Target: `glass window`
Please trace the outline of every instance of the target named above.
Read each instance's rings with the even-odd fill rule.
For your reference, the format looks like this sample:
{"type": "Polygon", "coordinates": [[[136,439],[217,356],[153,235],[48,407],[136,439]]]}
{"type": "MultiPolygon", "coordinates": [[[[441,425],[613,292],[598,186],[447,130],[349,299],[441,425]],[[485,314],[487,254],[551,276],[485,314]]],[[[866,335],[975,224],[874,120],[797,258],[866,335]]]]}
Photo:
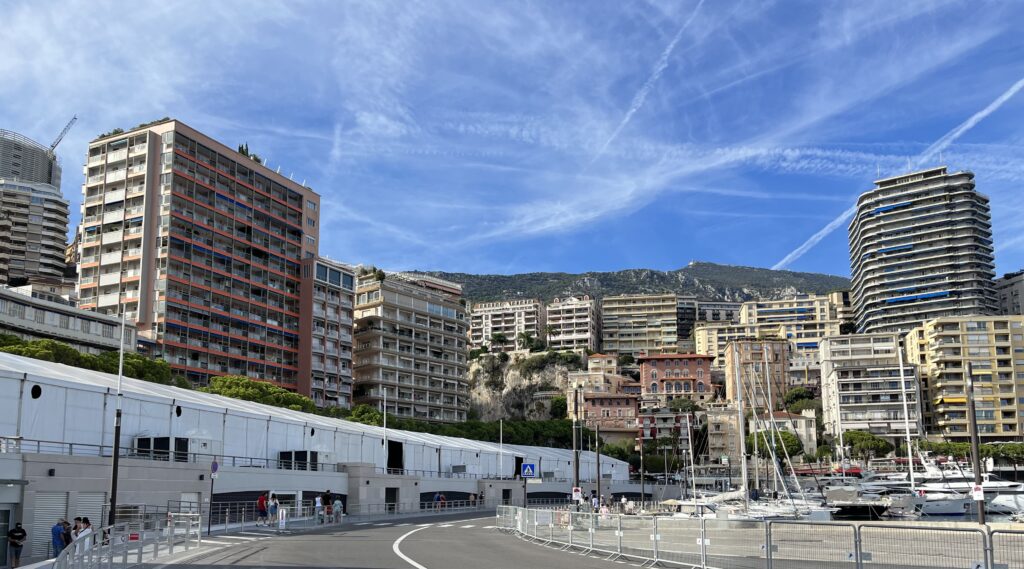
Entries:
{"type": "Polygon", "coordinates": [[[307,203],[307,208],[312,211],[316,211],[317,209],[317,203],[312,200],[308,200],[307,203]]]}
{"type": "Polygon", "coordinates": [[[349,274],[343,274],[342,279],[343,287],[347,289],[353,289],[354,285],[354,276],[349,274]]]}
{"type": "Polygon", "coordinates": [[[328,280],[331,284],[340,286],[341,282],[341,271],[334,269],[330,269],[329,272],[328,280]]]}
{"type": "Polygon", "coordinates": [[[325,265],[317,264],[316,267],[316,279],[323,281],[327,281],[328,276],[328,269],[325,265]]]}
{"type": "Polygon", "coordinates": [[[658,384],[653,382],[650,385],[650,390],[649,388],[650,393],[658,393],[658,384]]]}

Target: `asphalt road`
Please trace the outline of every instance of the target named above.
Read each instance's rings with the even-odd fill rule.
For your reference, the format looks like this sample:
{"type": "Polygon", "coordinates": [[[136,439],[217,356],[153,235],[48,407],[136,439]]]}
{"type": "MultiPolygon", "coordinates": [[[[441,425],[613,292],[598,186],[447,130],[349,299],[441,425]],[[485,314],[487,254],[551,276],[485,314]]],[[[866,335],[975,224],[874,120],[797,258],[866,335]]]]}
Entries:
{"type": "Polygon", "coordinates": [[[179,565],[191,568],[256,567],[263,569],[293,569],[297,567],[355,569],[459,569],[463,568],[510,569],[601,569],[620,568],[624,565],[532,544],[496,530],[494,516],[482,518],[477,514],[459,516],[445,516],[347,526],[321,532],[262,537],[196,556],[182,558],[175,565],[159,561],[139,567],[157,569],[172,569],[179,565]]]}
{"type": "MultiPolygon", "coordinates": [[[[165,562],[148,565],[152,569],[172,569],[179,564],[195,568],[256,567],[263,569],[291,569],[297,567],[355,569],[450,569],[473,568],[496,569],[603,569],[641,565],[641,558],[605,561],[606,554],[569,552],[529,542],[495,530],[495,518],[472,513],[411,519],[403,521],[364,522],[317,532],[286,535],[247,533],[233,539],[242,540],[216,550],[193,554],[172,564],[165,562]]],[[[948,534],[909,534],[900,529],[882,528],[864,534],[872,552],[871,567],[875,569],[959,569],[975,567],[971,544],[948,534]]],[[[831,527],[812,532],[808,528],[795,526],[774,531],[776,547],[773,565],[775,569],[853,569],[856,565],[847,557],[849,536],[843,528],[831,527]]],[[[711,529],[707,550],[708,568],[757,569],[765,567],[762,529],[747,523],[711,529]]],[[[659,529],[661,559],[683,567],[700,566],[699,530],[666,522],[659,529]]],[[[650,556],[651,535],[627,522],[622,542],[624,552],[650,556]]],[[[619,540],[613,528],[597,527],[593,534],[595,548],[614,550],[619,540]]],[[[573,543],[589,544],[590,531],[573,531],[573,543]]],[[[556,540],[568,540],[568,532],[550,529],[556,540]]],[[[229,536],[214,536],[213,540],[230,541],[229,536]]],[[[1019,566],[1011,559],[1009,567],[1019,566]]]]}

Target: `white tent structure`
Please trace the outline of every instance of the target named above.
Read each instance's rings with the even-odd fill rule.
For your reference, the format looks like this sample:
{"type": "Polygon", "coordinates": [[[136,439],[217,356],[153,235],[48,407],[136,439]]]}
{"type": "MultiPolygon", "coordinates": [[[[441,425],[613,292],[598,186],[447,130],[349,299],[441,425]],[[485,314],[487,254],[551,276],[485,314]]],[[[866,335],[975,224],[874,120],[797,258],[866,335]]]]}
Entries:
{"type": "MultiPolygon", "coordinates": [[[[403,474],[433,476],[455,474],[478,478],[512,478],[519,462],[535,462],[555,479],[572,479],[572,450],[500,444],[397,430],[381,428],[133,379],[123,378],[122,447],[132,448],[139,439],[158,437],[189,440],[187,452],[216,456],[224,465],[278,468],[282,453],[315,451],[323,469],[350,463],[372,464],[384,470],[388,464],[385,441],[401,443],[403,474]]],[[[0,437],[17,438],[24,452],[108,456],[113,443],[113,423],[116,400],[117,376],[1,353],[0,355],[0,437]]],[[[628,464],[608,457],[601,457],[603,478],[628,479],[628,464]]],[[[597,476],[594,453],[581,453],[580,479],[593,480],[597,476]]]]}

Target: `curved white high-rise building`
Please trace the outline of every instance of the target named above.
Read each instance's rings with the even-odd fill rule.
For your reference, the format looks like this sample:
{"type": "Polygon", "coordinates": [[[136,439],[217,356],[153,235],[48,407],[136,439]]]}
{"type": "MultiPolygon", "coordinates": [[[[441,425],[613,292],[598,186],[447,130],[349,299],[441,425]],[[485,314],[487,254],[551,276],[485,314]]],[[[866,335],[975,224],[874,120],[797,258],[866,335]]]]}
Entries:
{"type": "Polygon", "coordinates": [[[856,215],[849,226],[852,284],[851,298],[859,331],[866,333],[907,331],[927,320],[941,317],[996,314],[997,302],[993,283],[994,265],[989,199],[975,190],[974,173],[964,171],[948,174],[945,166],[875,181],[877,187],[859,196],[856,215]]]}

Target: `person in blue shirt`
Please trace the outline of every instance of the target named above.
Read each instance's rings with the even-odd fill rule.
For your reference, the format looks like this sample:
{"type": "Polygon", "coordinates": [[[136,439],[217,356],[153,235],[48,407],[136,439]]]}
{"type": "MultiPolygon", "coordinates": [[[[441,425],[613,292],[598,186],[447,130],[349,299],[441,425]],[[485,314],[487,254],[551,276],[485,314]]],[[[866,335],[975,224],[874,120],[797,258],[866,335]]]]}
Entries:
{"type": "Polygon", "coordinates": [[[51,529],[51,539],[53,556],[56,557],[66,546],[64,534],[67,521],[61,518],[57,522],[51,529]]]}

